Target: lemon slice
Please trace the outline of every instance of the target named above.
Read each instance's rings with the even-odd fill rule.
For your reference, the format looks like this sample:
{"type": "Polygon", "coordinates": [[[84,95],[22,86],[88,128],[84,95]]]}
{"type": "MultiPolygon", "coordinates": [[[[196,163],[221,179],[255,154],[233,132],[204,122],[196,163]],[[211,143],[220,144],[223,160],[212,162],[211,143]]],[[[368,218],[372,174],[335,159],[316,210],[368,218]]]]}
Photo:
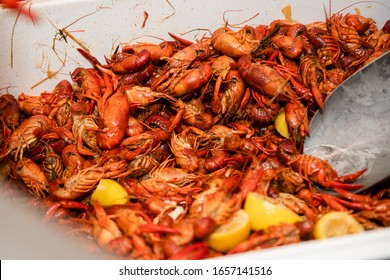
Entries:
{"type": "Polygon", "coordinates": [[[346,212],[339,212],[330,212],[323,215],[316,223],[313,229],[313,234],[314,238],[318,239],[322,239],[356,233],[365,231],[363,227],[353,216],[346,212]]]}
{"type": "Polygon", "coordinates": [[[115,204],[126,204],[128,200],[127,193],[123,187],[119,183],[114,180],[110,179],[101,179],[98,185],[91,195],[91,199],[92,205],[95,200],[99,201],[102,206],[109,206],[115,204]]]}
{"type": "Polygon", "coordinates": [[[293,224],[300,221],[303,221],[303,218],[298,215],[294,212],[288,208],[272,199],[259,194],[254,192],[248,194],[244,203],[244,209],[247,213],[249,217],[251,224],[251,228],[254,230],[266,229],[270,226],[274,225],[278,225],[282,223],[293,224]]]}
{"type": "Polygon", "coordinates": [[[276,129],[282,136],[286,138],[290,138],[290,135],[284,111],[283,111],[279,113],[278,114],[275,119],[274,124],[276,129]]]}
{"type": "Polygon", "coordinates": [[[217,251],[222,252],[226,252],[233,248],[241,242],[247,239],[250,233],[250,223],[249,218],[247,214],[244,210],[240,209],[232,216],[229,222],[220,226],[209,236],[207,240],[211,248],[217,251]]]}

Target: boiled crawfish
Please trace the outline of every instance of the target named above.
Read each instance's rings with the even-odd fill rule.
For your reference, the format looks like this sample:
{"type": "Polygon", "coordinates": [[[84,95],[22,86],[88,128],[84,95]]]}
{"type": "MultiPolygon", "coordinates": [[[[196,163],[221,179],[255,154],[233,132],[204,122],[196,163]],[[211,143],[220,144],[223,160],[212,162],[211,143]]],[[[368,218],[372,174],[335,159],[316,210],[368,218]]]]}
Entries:
{"type": "Polygon", "coordinates": [[[83,169],[77,173],[70,177],[64,182],[63,187],[58,186],[53,186],[50,192],[51,195],[59,199],[70,200],[76,200],[82,198],[95,188],[99,182],[103,178],[116,178],[121,176],[125,173],[126,169],[126,164],[125,160],[120,162],[113,162],[106,164],[102,166],[97,165],[89,167],[83,169]]]}
{"type": "Polygon", "coordinates": [[[31,193],[38,197],[43,198],[47,197],[49,190],[49,185],[50,187],[49,181],[39,165],[34,162],[30,159],[26,158],[21,158],[17,163],[15,168],[16,173],[23,181],[31,193]]]}
{"type": "Polygon", "coordinates": [[[251,53],[251,51],[257,46],[258,42],[254,33],[254,29],[248,26],[244,26],[240,31],[235,32],[226,27],[220,28],[213,32],[211,39],[211,44],[213,48],[221,53],[230,57],[237,58],[251,53]]]}
{"type": "Polygon", "coordinates": [[[277,157],[282,163],[287,165],[297,172],[308,182],[310,186],[314,183],[326,188],[340,188],[353,190],[362,187],[362,184],[344,183],[346,182],[355,180],[365,172],[366,168],[355,173],[341,176],[338,176],[337,172],[334,170],[328,162],[312,156],[298,153],[292,141],[286,141],[280,145],[277,150],[277,157]]]}
{"type": "Polygon", "coordinates": [[[20,126],[15,129],[10,138],[7,144],[7,148],[4,155],[1,156],[0,159],[4,159],[4,156],[10,155],[14,156],[15,160],[23,158],[24,153],[35,146],[39,142],[40,138],[52,128],[54,123],[49,117],[42,115],[35,115],[23,121],[20,126]]]}
{"type": "Polygon", "coordinates": [[[249,85],[253,89],[258,92],[270,97],[276,97],[278,100],[285,101],[289,100],[293,98],[297,98],[296,94],[291,89],[288,83],[288,80],[284,78],[281,74],[270,66],[263,63],[257,62],[253,62],[251,57],[248,55],[240,57],[237,63],[237,67],[240,74],[243,78],[249,85]]]}
{"type": "Polygon", "coordinates": [[[6,127],[9,131],[7,134],[14,130],[15,129],[20,125],[22,119],[20,106],[14,96],[10,94],[5,94],[0,96],[0,117],[1,121],[4,125],[4,132],[6,127]]]}

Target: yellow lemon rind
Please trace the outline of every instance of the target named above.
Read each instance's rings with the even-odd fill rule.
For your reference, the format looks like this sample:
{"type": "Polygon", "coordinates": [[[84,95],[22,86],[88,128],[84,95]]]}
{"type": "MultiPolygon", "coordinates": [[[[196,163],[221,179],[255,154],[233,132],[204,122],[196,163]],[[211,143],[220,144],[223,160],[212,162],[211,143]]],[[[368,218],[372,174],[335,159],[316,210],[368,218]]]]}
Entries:
{"type": "Polygon", "coordinates": [[[220,226],[209,236],[207,240],[209,245],[213,250],[221,252],[227,252],[236,246],[243,241],[247,239],[250,234],[251,228],[249,218],[247,214],[244,210],[240,209],[232,216],[229,222],[220,226]]]}
{"type": "Polygon", "coordinates": [[[363,232],[364,230],[363,226],[350,214],[346,212],[338,211],[334,211],[325,214],[317,221],[313,229],[313,237],[316,239],[324,239],[352,234],[363,232]]]}
{"type": "Polygon", "coordinates": [[[285,206],[277,202],[270,198],[264,196],[253,192],[248,194],[246,199],[244,203],[244,209],[248,214],[251,224],[251,229],[254,230],[266,229],[271,226],[282,224],[282,223],[293,224],[297,222],[303,221],[303,218],[285,206]]]}
{"type": "Polygon", "coordinates": [[[91,203],[93,204],[94,201],[98,200],[102,206],[108,206],[118,204],[122,205],[127,203],[128,199],[127,194],[125,190],[119,183],[114,180],[110,179],[101,179],[98,184],[98,185],[95,189],[91,195],[91,203]]]}

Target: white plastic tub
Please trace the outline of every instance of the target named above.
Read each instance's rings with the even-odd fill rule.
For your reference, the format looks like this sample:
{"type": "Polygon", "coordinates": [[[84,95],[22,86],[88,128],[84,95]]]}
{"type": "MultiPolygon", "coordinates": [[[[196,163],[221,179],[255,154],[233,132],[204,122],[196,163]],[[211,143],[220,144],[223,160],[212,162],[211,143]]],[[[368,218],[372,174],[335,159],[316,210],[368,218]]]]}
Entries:
{"type": "MultiPolygon", "coordinates": [[[[84,43],[99,60],[104,61],[104,55],[109,55],[120,42],[138,41],[159,42],[159,38],[170,39],[168,31],[191,40],[224,25],[224,18],[230,24],[269,24],[272,20],[285,18],[282,9],[290,4],[292,19],[306,23],[325,19],[325,11],[329,11],[329,4],[327,0],[301,1],[286,1],[276,0],[270,1],[250,0],[240,1],[180,0],[167,0],[150,1],[133,0],[129,1],[121,0],[33,0],[31,8],[40,19],[35,25],[22,16],[14,26],[16,14],[7,10],[1,10],[0,25],[0,39],[2,43],[0,55],[0,88],[9,87],[10,92],[17,95],[22,91],[30,94],[52,89],[61,79],[69,78],[69,72],[79,65],[90,66],[75,49],[78,45],[68,37],[66,41],[60,36],[58,29],[66,28],[75,38],[84,43]],[[54,73],[58,71],[56,75],[38,86],[32,87],[48,77],[49,72],[54,73]],[[144,12],[147,12],[149,16],[143,29],[144,12]]],[[[354,5],[343,12],[358,12],[375,20],[381,28],[389,16],[390,5],[369,2],[354,5]]],[[[331,11],[336,12],[358,1],[332,1],[331,11]]]]}
{"type": "MultiPolygon", "coordinates": [[[[70,79],[69,75],[77,66],[90,67],[89,63],[77,52],[78,45],[70,37],[62,38],[58,30],[63,28],[85,45],[99,60],[104,61],[104,55],[109,56],[118,44],[131,41],[160,42],[159,38],[170,39],[168,31],[192,41],[224,25],[226,19],[229,24],[248,25],[268,24],[275,19],[285,19],[282,9],[290,5],[292,19],[305,23],[325,20],[325,11],[334,13],[358,1],[333,1],[330,8],[328,1],[315,0],[311,1],[270,1],[250,0],[240,1],[180,0],[161,0],[157,1],[137,0],[128,1],[124,0],[60,0],[42,1],[32,0],[31,10],[40,18],[35,25],[28,18],[22,17],[15,23],[17,13],[7,10],[0,10],[0,40],[2,44],[0,52],[0,93],[8,92],[16,96],[23,92],[27,94],[38,94],[44,91],[51,91],[61,79],[70,79]],[[148,17],[143,28],[145,11],[148,17]]],[[[284,259],[288,258],[309,259],[315,258],[342,259],[390,258],[390,228],[358,235],[323,241],[313,241],[272,249],[234,255],[228,258],[257,258],[284,259]]],[[[377,2],[368,1],[354,5],[343,11],[354,13],[359,12],[364,16],[373,18],[381,29],[388,18],[390,10],[388,1],[377,2]]],[[[0,231],[0,250],[4,255],[4,245],[18,246],[17,239],[13,244],[12,222],[10,231],[0,231]]],[[[19,248],[22,257],[24,252],[29,250],[27,244],[19,248]]],[[[14,219],[23,219],[24,215],[19,213],[14,219]]],[[[43,257],[37,250],[36,258],[43,257]]],[[[5,217],[0,215],[0,225],[5,217]]],[[[80,258],[77,252],[73,258],[80,258]]],[[[14,253],[11,258],[16,258],[14,253]]],[[[7,212],[12,213],[12,209],[7,212]]]]}

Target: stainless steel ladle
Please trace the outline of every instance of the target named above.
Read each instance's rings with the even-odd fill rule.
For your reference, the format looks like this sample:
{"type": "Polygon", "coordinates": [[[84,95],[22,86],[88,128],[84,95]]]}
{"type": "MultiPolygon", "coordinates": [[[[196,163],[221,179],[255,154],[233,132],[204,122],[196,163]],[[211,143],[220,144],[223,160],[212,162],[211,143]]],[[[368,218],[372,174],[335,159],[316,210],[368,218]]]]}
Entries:
{"type": "Polygon", "coordinates": [[[390,51],[389,51],[348,78],[327,98],[323,109],[317,111],[313,117],[309,126],[310,136],[305,139],[303,152],[328,161],[339,175],[355,172],[367,168],[366,172],[355,182],[365,186],[354,192],[360,192],[390,178],[390,51]]]}

